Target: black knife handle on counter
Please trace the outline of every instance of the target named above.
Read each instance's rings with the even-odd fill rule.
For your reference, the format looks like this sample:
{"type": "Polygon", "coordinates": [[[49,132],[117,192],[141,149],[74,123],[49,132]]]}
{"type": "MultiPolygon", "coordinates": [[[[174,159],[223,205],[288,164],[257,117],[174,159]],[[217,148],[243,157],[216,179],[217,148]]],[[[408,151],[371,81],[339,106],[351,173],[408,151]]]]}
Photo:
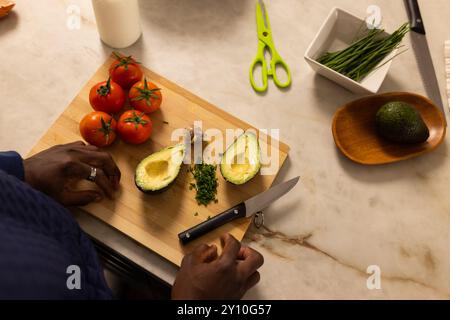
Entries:
{"type": "Polygon", "coordinates": [[[246,215],[246,208],[244,203],[241,203],[236,206],[212,218],[207,220],[200,224],[193,227],[192,228],[181,233],[178,236],[180,240],[184,245],[195,239],[221,226],[238,218],[244,218],[246,215]]]}
{"type": "Polygon", "coordinates": [[[404,0],[407,9],[408,15],[410,22],[411,30],[417,33],[425,35],[426,33],[423,21],[421,14],[419,5],[417,0],[404,0]]]}

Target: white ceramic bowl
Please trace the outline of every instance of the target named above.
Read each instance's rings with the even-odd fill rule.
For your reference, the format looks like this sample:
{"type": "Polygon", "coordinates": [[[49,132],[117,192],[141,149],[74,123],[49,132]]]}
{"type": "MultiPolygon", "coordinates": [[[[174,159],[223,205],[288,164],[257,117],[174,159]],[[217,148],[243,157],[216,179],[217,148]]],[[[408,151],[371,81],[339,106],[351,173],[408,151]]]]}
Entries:
{"type": "MultiPolygon", "coordinates": [[[[398,53],[398,48],[392,52],[369,74],[359,82],[353,80],[315,61],[325,53],[336,51],[347,48],[353,42],[359,31],[366,27],[366,21],[348,12],[338,8],[334,8],[318,32],[305,54],[305,59],[314,71],[355,93],[369,93],[373,94],[378,92],[385,78],[392,63],[392,60],[385,63],[398,53]]],[[[390,35],[386,32],[385,35],[390,35]]]]}

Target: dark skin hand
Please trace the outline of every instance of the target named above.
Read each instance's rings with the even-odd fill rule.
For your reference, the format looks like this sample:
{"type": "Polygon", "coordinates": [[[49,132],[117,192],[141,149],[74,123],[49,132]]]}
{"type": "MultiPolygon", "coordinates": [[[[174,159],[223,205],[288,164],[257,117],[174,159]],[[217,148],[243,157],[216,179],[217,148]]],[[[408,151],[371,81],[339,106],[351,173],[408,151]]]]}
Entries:
{"type": "MultiPolygon", "coordinates": [[[[110,155],[94,146],[85,145],[82,141],[68,144],[56,146],[42,152],[24,161],[25,181],[34,188],[43,192],[66,206],[81,206],[96,201],[100,201],[105,196],[112,199],[119,186],[120,178],[120,171],[110,155]],[[92,167],[97,168],[97,177],[95,182],[102,192],[95,190],[81,191],[73,190],[71,186],[77,181],[88,179],[92,167]]],[[[249,247],[243,246],[233,237],[228,234],[221,237],[222,254],[218,256],[217,247],[204,244],[195,249],[193,253],[185,256],[181,267],[172,290],[172,298],[189,300],[200,299],[216,300],[223,299],[240,299],[247,291],[258,283],[260,279],[259,268],[265,263],[262,255],[249,247]]]]}
{"type": "Polygon", "coordinates": [[[86,145],[80,141],[68,144],[55,146],[24,160],[25,181],[34,188],[48,195],[65,206],[82,206],[89,203],[102,200],[104,196],[113,199],[114,193],[118,190],[121,175],[119,169],[110,155],[94,146],[86,145]],[[97,168],[97,176],[95,182],[102,192],[95,190],[77,191],[72,189],[74,182],[87,179],[91,171],[91,167],[97,168]]]}
{"type": "Polygon", "coordinates": [[[264,261],[263,256],[256,251],[248,247],[243,246],[232,236],[228,234],[221,237],[221,242],[223,249],[221,256],[218,256],[216,245],[209,246],[205,244],[200,246],[194,250],[194,252],[184,257],[181,267],[174,284],[172,291],[172,298],[178,300],[208,300],[241,299],[246,292],[260,281],[260,275],[257,270],[263,265],[264,261]]]}

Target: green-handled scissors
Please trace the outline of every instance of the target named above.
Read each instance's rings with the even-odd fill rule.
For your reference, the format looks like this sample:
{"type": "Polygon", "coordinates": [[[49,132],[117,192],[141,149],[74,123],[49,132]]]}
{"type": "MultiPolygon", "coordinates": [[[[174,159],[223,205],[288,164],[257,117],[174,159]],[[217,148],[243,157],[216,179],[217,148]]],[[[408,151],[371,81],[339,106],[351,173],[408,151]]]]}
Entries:
{"type": "Polygon", "coordinates": [[[273,41],[268,14],[264,3],[262,0],[258,0],[256,8],[257,26],[259,43],[257,56],[251,66],[250,71],[250,82],[255,91],[260,92],[265,92],[268,87],[268,76],[272,76],[275,84],[280,88],[288,88],[291,84],[291,75],[289,66],[284,61],[278,53],[275,48],[273,41]],[[254,74],[255,68],[260,64],[262,67],[262,87],[259,87],[254,80],[254,74]],[[279,79],[276,70],[277,65],[278,66],[284,69],[287,75],[287,81],[283,84],[279,79]],[[270,70],[267,66],[267,63],[265,57],[265,52],[267,49],[271,55],[270,70]]]}

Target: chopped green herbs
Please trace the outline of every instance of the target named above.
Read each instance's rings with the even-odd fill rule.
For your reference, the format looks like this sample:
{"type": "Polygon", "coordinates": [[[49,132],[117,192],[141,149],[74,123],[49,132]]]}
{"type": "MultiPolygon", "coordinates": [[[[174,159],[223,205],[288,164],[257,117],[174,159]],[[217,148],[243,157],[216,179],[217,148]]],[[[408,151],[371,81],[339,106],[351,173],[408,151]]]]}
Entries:
{"type": "Polygon", "coordinates": [[[189,187],[190,190],[195,189],[196,191],[196,199],[198,204],[206,206],[213,201],[217,203],[218,200],[216,199],[218,182],[216,175],[216,166],[207,164],[197,164],[189,170],[192,173],[196,183],[191,183],[189,187]]]}
{"type": "Polygon", "coordinates": [[[346,49],[335,52],[330,52],[325,54],[316,61],[356,81],[362,80],[387,56],[394,50],[400,47],[401,42],[406,34],[410,31],[409,23],[405,23],[397,30],[392,34],[388,36],[383,36],[384,30],[378,29],[370,29],[365,36],[355,42],[346,49]]]}
{"type": "Polygon", "coordinates": [[[195,211],[194,216],[198,216],[199,215],[197,211],[196,213],[195,211]]]}

